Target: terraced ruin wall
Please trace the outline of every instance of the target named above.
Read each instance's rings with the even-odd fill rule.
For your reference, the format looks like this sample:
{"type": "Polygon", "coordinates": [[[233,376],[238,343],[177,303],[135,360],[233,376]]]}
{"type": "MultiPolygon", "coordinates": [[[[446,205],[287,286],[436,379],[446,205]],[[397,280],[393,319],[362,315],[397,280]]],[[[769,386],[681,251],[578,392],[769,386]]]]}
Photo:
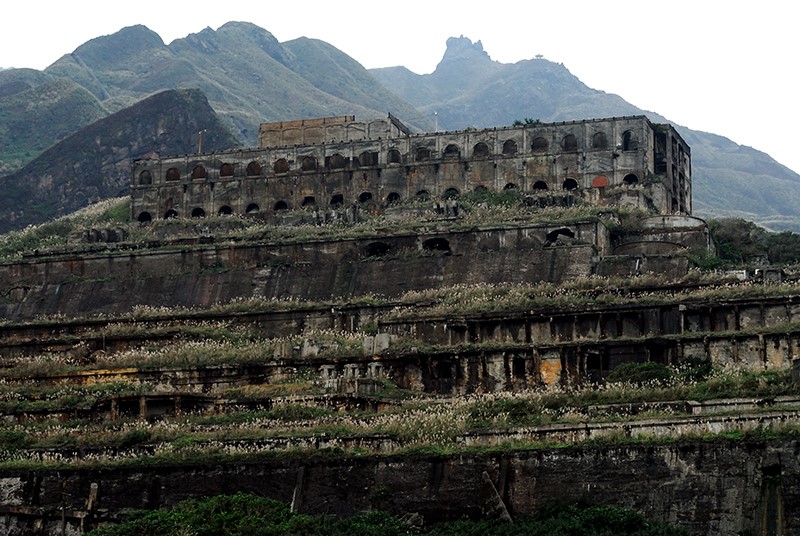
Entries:
{"type": "Polygon", "coordinates": [[[716,535],[739,534],[800,534],[800,444],[795,440],[694,442],[681,444],[569,448],[510,453],[379,457],[300,461],[276,459],[270,462],[167,466],[146,468],[34,470],[0,470],[0,500],[6,522],[0,524],[0,535],[9,535],[21,528],[43,527],[53,534],[91,526],[98,520],[130,508],[151,508],[173,505],[186,498],[241,491],[255,493],[293,504],[300,512],[350,515],[376,509],[398,514],[417,512],[428,522],[480,516],[483,503],[491,497],[484,480],[489,479],[513,516],[534,512],[545,504],[561,501],[572,502],[584,496],[597,503],[633,508],[652,518],[679,524],[694,534],[716,535]]]}
{"type": "Polygon", "coordinates": [[[118,335],[101,332],[107,320],[98,319],[68,322],[0,326],[0,355],[9,359],[38,353],[89,360],[94,353],[118,352],[171,340],[183,322],[219,321],[247,326],[268,338],[287,337],[270,360],[251,364],[153,370],[86,371],[75,375],[52,375],[36,379],[42,384],[115,382],[120,381],[156,385],[161,392],[181,390],[212,395],[238,385],[278,383],[299,373],[334,391],[369,395],[387,377],[401,387],[420,392],[451,394],[516,390],[550,384],[568,385],[586,378],[599,380],[620,363],[634,361],[677,363],[688,357],[708,358],[717,365],[759,370],[789,370],[800,354],[800,305],[796,296],[687,303],[566,307],[525,312],[424,317],[418,310],[413,317],[381,319],[394,305],[311,308],[288,311],[196,315],[183,320],[166,317],[127,320],[140,331],[126,335],[123,321],[118,335]],[[375,320],[380,336],[365,336],[360,354],[327,357],[314,342],[313,330],[355,331],[375,320]],[[406,340],[405,350],[397,350],[395,344],[406,340]],[[291,338],[306,337],[301,345],[291,338]],[[410,339],[419,350],[407,347],[410,339]]]}
{"type": "Polygon", "coordinates": [[[0,318],[16,320],[56,314],[80,315],[127,312],[135,305],[200,307],[227,302],[235,298],[276,297],[303,300],[324,300],[370,294],[394,297],[410,291],[473,283],[518,283],[542,281],[561,282],[592,274],[598,252],[608,244],[608,232],[602,224],[589,222],[570,226],[571,243],[566,245],[547,245],[547,235],[564,226],[545,226],[448,232],[363,239],[262,245],[226,245],[203,247],[173,245],[168,249],[75,256],[64,258],[35,257],[12,264],[0,265],[0,292],[5,302],[0,305],[0,318]]]}

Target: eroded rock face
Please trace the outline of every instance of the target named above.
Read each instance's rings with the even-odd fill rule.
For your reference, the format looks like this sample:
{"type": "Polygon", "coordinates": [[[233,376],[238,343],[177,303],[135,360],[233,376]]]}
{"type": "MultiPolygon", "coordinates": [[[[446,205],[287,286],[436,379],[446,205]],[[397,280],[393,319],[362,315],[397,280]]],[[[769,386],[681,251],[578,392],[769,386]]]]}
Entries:
{"type": "Polygon", "coordinates": [[[89,499],[94,510],[83,521],[88,529],[101,513],[114,514],[125,508],[151,508],[173,505],[188,497],[245,491],[300,505],[301,512],[347,515],[378,509],[397,514],[419,512],[428,523],[481,515],[484,472],[512,517],[532,512],[552,501],[573,501],[584,496],[595,503],[631,507],[654,519],[676,523],[694,534],[795,534],[800,532],[798,441],[746,442],[721,441],[662,446],[573,448],[486,455],[376,457],[309,462],[288,460],[251,464],[55,471],[1,471],[0,484],[5,509],[12,523],[0,526],[0,534],[13,534],[9,527],[31,524],[37,511],[60,526],[62,501],[70,513],[84,513],[89,499]]]}

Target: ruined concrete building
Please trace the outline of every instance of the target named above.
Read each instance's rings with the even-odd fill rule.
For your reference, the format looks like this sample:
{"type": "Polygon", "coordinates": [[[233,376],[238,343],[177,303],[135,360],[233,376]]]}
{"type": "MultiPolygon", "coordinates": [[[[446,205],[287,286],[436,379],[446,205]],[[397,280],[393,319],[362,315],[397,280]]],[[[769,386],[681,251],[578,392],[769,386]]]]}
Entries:
{"type": "Polygon", "coordinates": [[[215,214],[255,214],[268,218],[275,212],[297,209],[326,209],[365,203],[378,210],[408,198],[446,198],[478,189],[517,189],[534,198],[567,196],[598,205],[642,207],[660,214],[691,215],[691,150],[672,126],[651,123],[645,116],[637,116],[447,132],[413,133],[391,114],[386,120],[357,121],[350,116],[261,124],[258,148],[219,153],[199,154],[135,161],[132,168],[132,219],[142,222],[168,217],[199,217],[215,214]]]}

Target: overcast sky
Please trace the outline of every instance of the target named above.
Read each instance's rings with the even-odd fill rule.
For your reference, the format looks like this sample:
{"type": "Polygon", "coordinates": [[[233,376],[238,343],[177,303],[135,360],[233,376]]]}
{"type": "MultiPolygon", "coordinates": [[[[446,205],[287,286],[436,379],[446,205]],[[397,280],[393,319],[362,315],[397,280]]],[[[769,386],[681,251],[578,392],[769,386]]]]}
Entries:
{"type": "Polygon", "coordinates": [[[420,74],[432,72],[444,53],[447,37],[462,35],[481,43],[493,60],[509,64],[541,54],[551,61],[559,62],[590,87],[618,95],[638,107],[661,114],[676,124],[725,136],[735,141],[766,152],[785,165],[800,173],[800,154],[795,145],[794,127],[800,123],[800,109],[796,102],[798,9],[794,3],[784,0],[741,1],[737,0],[673,0],[662,2],[577,0],[540,2],[535,0],[494,2],[417,0],[391,3],[349,0],[301,0],[261,1],[225,0],[188,2],[141,0],[135,2],[7,0],[0,9],[4,21],[0,33],[0,67],[27,67],[42,69],[90,39],[115,32],[128,25],[143,24],[160,35],[166,43],[209,27],[216,29],[228,21],[248,21],[264,28],[282,42],[302,36],[325,40],[369,68],[403,65],[420,74]]]}

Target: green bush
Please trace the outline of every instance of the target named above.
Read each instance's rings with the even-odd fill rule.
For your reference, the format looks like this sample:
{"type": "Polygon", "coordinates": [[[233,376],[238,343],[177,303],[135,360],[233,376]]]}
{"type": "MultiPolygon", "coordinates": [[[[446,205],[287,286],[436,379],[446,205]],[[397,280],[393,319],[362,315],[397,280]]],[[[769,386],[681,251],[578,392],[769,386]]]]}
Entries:
{"type": "Polygon", "coordinates": [[[665,365],[653,362],[645,362],[643,363],[623,363],[612,370],[605,380],[611,383],[629,383],[633,385],[641,385],[647,383],[662,385],[669,381],[672,376],[671,370],[665,365]]]}
{"type": "Polygon", "coordinates": [[[676,371],[679,378],[684,382],[701,382],[707,380],[713,372],[713,365],[710,359],[705,357],[689,356],[681,362],[676,371]]]}

